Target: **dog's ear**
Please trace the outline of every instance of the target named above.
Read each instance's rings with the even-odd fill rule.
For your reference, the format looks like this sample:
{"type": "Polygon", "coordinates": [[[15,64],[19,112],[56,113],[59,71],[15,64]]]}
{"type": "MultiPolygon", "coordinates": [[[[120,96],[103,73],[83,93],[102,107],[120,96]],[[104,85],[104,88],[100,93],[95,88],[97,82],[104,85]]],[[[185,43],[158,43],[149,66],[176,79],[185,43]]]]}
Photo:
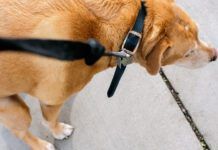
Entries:
{"type": "Polygon", "coordinates": [[[142,55],[144,59],[152,50],[159,41],[164,37],[165,33],[164,27],[160,25],[153,25],[151,30],[148,34],[148,38],[145,42],[142,49],[143,49],[142,51],[142,55]]]}
{"type": "Polygon", "coordinates": [[[164,53],[171,47],[171,43],[169,39],[167,37],[163,37],[154,47],[146,57],[145,60],[146,58],[146,68],[148,72],[152,75],[156,75],[159,71],[162,65],[162,58],[164,53]]]}

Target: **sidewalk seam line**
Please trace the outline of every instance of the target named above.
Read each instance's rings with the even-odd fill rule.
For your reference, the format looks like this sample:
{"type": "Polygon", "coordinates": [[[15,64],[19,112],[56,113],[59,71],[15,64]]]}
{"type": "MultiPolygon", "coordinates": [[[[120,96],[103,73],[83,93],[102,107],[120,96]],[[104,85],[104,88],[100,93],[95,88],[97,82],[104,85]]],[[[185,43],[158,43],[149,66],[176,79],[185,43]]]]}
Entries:
{"type": "Polygon", "coordinates": [[[160,74],[163,80],[170,91],[175,100],[178,105],[180,109],[184,115],[186,119],[190,125],[192,129],[200,143],[203,149],[204,150],[210,150],[210,149],[203,135],[200,131],[193,119],[187,108],[186,108],[179,95],[179,94],[173,86],[169,79],[168,78],[163,70],[161,68],[160,73],[160,74]]]}

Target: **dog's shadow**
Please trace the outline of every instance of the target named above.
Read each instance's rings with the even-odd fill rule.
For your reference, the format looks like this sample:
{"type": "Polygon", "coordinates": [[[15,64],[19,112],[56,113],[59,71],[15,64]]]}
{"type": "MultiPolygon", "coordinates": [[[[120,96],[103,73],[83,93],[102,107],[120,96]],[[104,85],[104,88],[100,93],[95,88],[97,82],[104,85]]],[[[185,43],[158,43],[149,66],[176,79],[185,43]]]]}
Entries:
{"type": "Polygon", "coordinates": [[[5,128],[2,128],[2,125],[0,128],[2,129],[0,131],[1,137],[2,140],[0,142],[1,144],[0,149],[2,149],[2,145],[4,145],[3,148],[5,150],[29,150],[28,146],[20,140],[17,138],[12,134],[11,133],[10,131],[5,128]]]}

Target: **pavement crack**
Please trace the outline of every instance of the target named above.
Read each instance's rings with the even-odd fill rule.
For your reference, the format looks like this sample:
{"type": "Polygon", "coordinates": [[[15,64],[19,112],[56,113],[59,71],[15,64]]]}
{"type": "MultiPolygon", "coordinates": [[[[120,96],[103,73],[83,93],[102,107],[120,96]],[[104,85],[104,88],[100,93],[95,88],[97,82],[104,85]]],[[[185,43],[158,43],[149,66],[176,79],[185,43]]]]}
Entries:
{"type": "Polygon", "coordinates": [[[204,150],[210,150],[210,148],[207,143],[202,133],[201,133],[193,119],[188,110],[183,103],[179,95],[179,94],[173,86],[166,75],[162,69],[160,70],[160,74],[163,80],[167,86],[175,100],[185,117],[186,119],[189,123],[191,127],[199,141],[203,149],[204,150]]]}

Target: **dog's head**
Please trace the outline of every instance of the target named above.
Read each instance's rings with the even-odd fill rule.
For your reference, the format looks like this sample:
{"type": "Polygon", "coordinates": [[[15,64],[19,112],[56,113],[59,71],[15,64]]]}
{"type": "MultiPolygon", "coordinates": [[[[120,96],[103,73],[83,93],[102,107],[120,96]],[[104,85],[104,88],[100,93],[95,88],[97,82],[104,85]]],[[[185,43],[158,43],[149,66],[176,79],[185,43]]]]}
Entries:
{"type": "Polygon", "coordinates": [[[171,0],[164,0],[158,5],[153,6],[152,14],[153,20],[152,26],[151,24],[150,29],[147,33],[147,37],[143,39],[142,49],[140,52],[140,57],[139,61],[141,65],[145,66],[148,72],[153,75],[157,74],[162,66],[174,64],[185,67],[190,68],[198,68],[203,66],[207,64],[212,61],[216,60],[218,54],[216,49],[211,47],[203,41],[199,39],[198,34],[198,28],[196,24],[182,9],[175,5],[175,3],[171,0]]]}

